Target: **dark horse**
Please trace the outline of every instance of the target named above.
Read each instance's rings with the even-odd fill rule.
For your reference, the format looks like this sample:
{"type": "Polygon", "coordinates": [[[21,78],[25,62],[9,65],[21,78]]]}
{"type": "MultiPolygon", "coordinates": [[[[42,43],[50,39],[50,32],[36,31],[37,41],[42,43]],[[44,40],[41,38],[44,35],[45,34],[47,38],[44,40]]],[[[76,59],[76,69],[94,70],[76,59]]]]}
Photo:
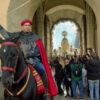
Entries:
{"type": "Polygon", "coordinates": [[[1,65],[2,73],[2,82],[5,88],[4,96],[4,100],[42,100],[43,98],[43,94],[39,95],[37,95],[37,89],[36,82],[34,78],[32,73],[25,62],[24,57],[19,47],[20,46],[18,46],[13,42],[7,42],[7,41],[2,43],[2,46],[0,50],[0,54],[2,65],[1,63],[2,67],[1,65]]]}

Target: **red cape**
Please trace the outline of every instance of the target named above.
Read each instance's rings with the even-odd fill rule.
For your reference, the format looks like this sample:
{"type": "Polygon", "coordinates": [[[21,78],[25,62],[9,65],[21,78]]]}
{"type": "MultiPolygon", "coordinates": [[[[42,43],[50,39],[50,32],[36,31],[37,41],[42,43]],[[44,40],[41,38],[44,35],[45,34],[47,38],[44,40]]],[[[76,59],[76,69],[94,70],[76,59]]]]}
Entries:
{"type": "Polygon", "coordinates": [[[41,40],[38,40],[34,42],[36,43],[38,48],[39,48],[40,53],[42,62],[46,71],[46,72],[48,79],[48,92],[49,92],[51,96],[53,96],[57,95],[58,91],[56,87],[55,83],[53,79],[51,71],[47,58],[45,50],[43,44],[41,40]]]}

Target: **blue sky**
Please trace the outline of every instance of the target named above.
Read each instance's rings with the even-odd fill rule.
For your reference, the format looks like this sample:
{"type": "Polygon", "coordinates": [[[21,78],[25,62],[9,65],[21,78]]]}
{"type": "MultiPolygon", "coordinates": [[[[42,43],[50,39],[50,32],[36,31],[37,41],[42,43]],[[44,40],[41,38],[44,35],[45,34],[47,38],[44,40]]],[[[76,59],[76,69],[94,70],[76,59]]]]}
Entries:
{"type": "Polygon", "coordinates": [[[75,23],[74,23],[70,21],[64,21],[66,22],[61,22],[55,25],[53,31],[52,30],[53,34],[53,49],[57,49],[60,45],[61,47],[61,42],[63,38],[62,33],[64,31],[68,32],[67,33],[67,36],[66,37],[68,40],[69,45],[75,46],[73,45],[75,45],[76,36],[77,30],[78,29],[75,23]]]}

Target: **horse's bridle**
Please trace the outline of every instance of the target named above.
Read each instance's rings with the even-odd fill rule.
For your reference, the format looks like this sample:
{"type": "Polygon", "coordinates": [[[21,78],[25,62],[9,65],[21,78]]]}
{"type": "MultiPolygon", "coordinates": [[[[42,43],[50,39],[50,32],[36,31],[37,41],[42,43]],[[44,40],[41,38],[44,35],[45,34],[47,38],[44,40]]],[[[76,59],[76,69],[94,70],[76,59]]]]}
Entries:
{"type": "MultiPolygon", "coordinates": [[[[7,70],[12,72],[15,73],[16,73],[16,67],[18,59],[18,57],[20,56],[16,55],[16,59],[15,63],[14,68],[13,68],[6,66],[2,66],[1,69],[5,71],[7,70]]],[[[18,80],[13,82],[14,84],[18,83],[22,80],[25,75],[27,70],[27,66],[26,66],[24,71],[18,80]]],[[[13,42],[6,42],[2,43],[3,47],[5,45],[12,45],[16,47],[18,51],[19,51],[16,44],[13,42]]]]}
{"type": "MultiPolygon", "coordinates": [[[[14,68],[13,68],[6,66],[2,66],[1,69],[6,71],[7,70],[12,72],[15,73],[16,67],[16,66],[18,59],[18,55],[16,55],[16,59],[14,67],[15,66],[14,68]]],[[[17,49],[17,45],[15,43],[11,42],[5,42],[1,44],[4,46],[5,45],[11,45],[16,46],[17,49]]]]}

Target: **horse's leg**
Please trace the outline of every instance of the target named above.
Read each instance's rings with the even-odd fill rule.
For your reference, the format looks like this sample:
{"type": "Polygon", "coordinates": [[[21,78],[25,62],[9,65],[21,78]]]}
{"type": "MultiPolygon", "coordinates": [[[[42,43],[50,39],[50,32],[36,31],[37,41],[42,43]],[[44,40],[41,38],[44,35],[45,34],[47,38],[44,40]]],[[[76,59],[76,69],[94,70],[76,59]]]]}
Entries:
{"type": "Polygon", "coordinates": [[[8,93],[5,89],[4,91],[4,100],[10,100],[8,94],[8,93]]]}
{"type": "Polygon", "coordinates": [[[4,100],[20,100],[19,97],[14,97],[10,96],[6,90],[4,92],[4,100]]]}
{"type": "Polygon", "coordinates": [[[39,94],[41,95],[37,95],[35,100],[43,100],[43,94],[39,94]]]}

